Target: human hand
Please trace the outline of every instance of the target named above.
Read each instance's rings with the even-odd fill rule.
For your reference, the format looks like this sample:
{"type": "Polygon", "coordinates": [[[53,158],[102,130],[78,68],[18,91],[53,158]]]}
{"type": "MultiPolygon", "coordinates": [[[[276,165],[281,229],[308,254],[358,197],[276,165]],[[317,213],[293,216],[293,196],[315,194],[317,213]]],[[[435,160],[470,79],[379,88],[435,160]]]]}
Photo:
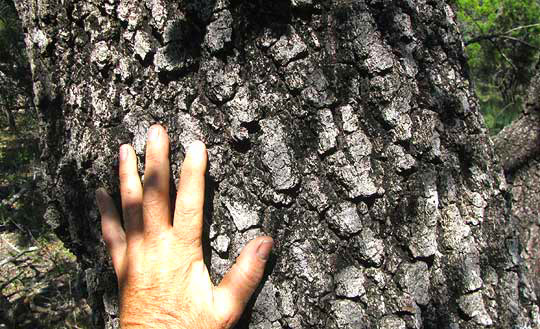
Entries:
{"type": "Polygon", "coordinates": [[[137,160],[133,148],[128,145],[121,145],[119,166],[120,188],[124,227],[122,227],[120,216],[111,197],[101,188],[96,192],[97,202],[101,216],[102,234],[111,255],[119,286],[120,300],[120,321],[122,329],[135,328],[171,328],[194,329],[230,328],[238,321],[247,303],[263,276],[265,264],[273,244],[271,237],[258,237],[246,245],[234,265],[217,286],[213,285],[203,258],[202,243],[204,190],[207,155],[203,142],[194,142],[188,149],[181,171],[173,218],[171,218],[169,191],[169,141],[165,128],[155,124],[149,130],[146,148],[146,164],[144,178],[144,193],[137,170],[137,160]]]}

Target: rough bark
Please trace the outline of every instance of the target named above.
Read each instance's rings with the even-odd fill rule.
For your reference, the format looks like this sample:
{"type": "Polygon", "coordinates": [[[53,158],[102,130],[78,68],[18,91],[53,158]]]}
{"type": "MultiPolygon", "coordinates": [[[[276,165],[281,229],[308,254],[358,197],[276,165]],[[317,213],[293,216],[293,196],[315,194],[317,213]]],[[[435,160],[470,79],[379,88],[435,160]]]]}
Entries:
{"type": "Polygon", "coordinates": [[[512,204],[512,214],[519,224],[522,249],[521,254],[526,269],[533,280],[532,282],[537,296],[540,292],[540,97],[540,72],[532,81],[529,91],[527,101],[522,116],[514,123],[500,132],[495,139],[496,152],[501,155],[506,177],[510,187],[512,204]]]}
{"type": "MultiPolygon", "coordinates": [[[[494,140],[496,149],[501,159],[504,170],[507,176],[512,176],[531,160],[532,160],[540,154],[540,74],[537,74],[531,81],[523,113],[520,118],[499,133],[494,140]]],[[[540,62],[538,67],[540,68],[540,62]]]]}
{"type": "Polygon", "coordinates": [[[36,0],[17,3],[23,19],[34,77],[35,102],[41,112],[43,159],[47,174],[42,186],[49,196],[46,221],[54,225],[84,266],[89,298],[94,307],[97,326],[116,327],[115,282],[100,235],[93,189],[104,185],[118,197],[116,154],[120,143],[133,143],[142,165],[146,129],[154,122],[165,124],[172,139],[173,184],[187,144],[197,138],[207,142],[210,158],[206,214],[206,253],[215,281],[226,271],[246,241],[264,232],[275,237],[275,253],[264,284],[238,328],[426,328],[538,328],[538,308],[519,254],[519,230],[508,210],[504,178],[466,78],[462,45],[452,8],[442,1],[203,0],[199,1],[135,0],[36,0]]]}

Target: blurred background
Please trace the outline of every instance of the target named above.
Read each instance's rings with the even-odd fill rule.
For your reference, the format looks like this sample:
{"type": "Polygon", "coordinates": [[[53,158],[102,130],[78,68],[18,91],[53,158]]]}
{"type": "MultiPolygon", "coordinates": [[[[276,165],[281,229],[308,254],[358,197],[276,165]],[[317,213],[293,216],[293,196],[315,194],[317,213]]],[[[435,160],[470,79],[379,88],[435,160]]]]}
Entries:
{"type": "MultiPolygon", "coordinates": [[[[0,277],[0,328],[10,328],[15,322],[17,328],[89,328],[91,313],[84,299],[84,290],[75,258],[56,237],[51,227],[43,222],[44,205],[35,187],[40,178],[39,157],[39,116],[33,104],[31,71],[25,51],[24,35],[12,0],[0,0],[0,277]]],[[[540,57],[540,0],[452,0],[451,4],[456,11],[468,62],[469,77],[478,97],[485,122],[491,134],[495,135],[519,116],[523,108],[524,97],[540,57]]]]}
{"type": "Polygon", "coordinates": [[[540,0],[456,0],[458,21],[463,37],[470,73],[470,78],[473,83],[484,116],[485,122],[492,135],[496,134],[504,127],[510,124],[522,111],[524,98],[531,79],[535,71],[535,65],[539,62],[540,44],[540,0]]]}
{"type": "Polygon", "coordinates": [[[90,328],[89,322],[91,313],[85,300],[75,256],[69,252],[55,235],[51,227],[43,222],[44,205],[35,187],[40,178],[39,159],[39,134],[38,115],[33,103],[31,70],[26,54],[23,31],[12,0],[0,0],[0,328],[90,328]]]}

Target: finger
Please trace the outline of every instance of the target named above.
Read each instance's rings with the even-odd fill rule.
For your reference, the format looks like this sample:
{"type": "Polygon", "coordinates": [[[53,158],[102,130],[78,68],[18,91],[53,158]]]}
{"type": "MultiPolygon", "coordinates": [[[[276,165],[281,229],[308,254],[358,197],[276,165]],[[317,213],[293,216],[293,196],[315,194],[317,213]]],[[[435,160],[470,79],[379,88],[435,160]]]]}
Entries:
{"type": "Polygon", "coordinates": [[[120,150],[119,173],[122,209],[127,238],[128,243],[142,237],[143,226],[142,215],[142,188],[137,169],[137,160],[136,155],[133,149],[130,145],[125,144],[121,146],[120,150]]]}
{"type": "Polygon", "coordinates": [[[199,141],[195,141],[188,148],[185,160],[182,165],[178,190],[175,206],[174,223],[174,228],[182,238],[196,246],[200,246],[202,233],[204,196],[205,186],[205,175],[207,160],[207,154],[205,144],[199,141]]]}
{"type": "Polygon", "coordinates": [[[146,148],[146,152],[143,199],[143,219],[145,232],[151,234],[162,231],[171,225],[170,213],[169,184],[169,140],[165,129],[159,125],[154,125],[149,129],[146,148]]]}
{"type": "Polygon", "coordinates": [[[245,246],[236,262],[223,279],[216,290],[216,305],[218,314],[223,321],[228,326],[233,326],[242,314],[244,309],[252,294],[258,286],[263,276],[266,263],[273,245],[273,240],[269,237],[260,237],[253,240],[245,246]]]}
{"type": "Polygon", "coordinates": [[[113,200],[104,189],[98,189],[96,192],[96,198],[100,214],[101,214],[101,223],[102,235],[108,250],[111,256],[114,269],[118,278],[120,278],[122,274],[122,270],[127,246],[125,233],[122,227],[120,217],[113,200]]]}

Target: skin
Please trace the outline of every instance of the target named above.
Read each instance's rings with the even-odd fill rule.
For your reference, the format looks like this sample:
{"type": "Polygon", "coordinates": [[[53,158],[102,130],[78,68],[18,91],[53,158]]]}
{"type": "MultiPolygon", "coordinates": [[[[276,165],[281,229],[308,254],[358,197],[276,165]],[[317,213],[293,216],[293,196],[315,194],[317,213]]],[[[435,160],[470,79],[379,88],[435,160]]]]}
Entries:
{"type": "Polygon", "coordinates": [[[189,147],[182,167],[173,216],[169,194],[169,139],[164,128],[155,124],[149,129],[146,150],[144,189],[137,172],[137,160],[133,148],[128,145],[121,145],[119,171],[123,221],[110,196],[101,188],[96,192],[97,202],[101,216],[102,234],[110,255],[118,281],[120,304],[120,322],[122,328],[179,328],[200,329],[229,328],[236,323],[242,314],[246,304],[262,279],[266,262],[273,245],[272,238],[265,236],[250,241],[244,248],[233,266],[216,287],[212,282],[203,259],[202,242],[204,190],[207,155],[205,145],[197,140],[189,147]]]}

